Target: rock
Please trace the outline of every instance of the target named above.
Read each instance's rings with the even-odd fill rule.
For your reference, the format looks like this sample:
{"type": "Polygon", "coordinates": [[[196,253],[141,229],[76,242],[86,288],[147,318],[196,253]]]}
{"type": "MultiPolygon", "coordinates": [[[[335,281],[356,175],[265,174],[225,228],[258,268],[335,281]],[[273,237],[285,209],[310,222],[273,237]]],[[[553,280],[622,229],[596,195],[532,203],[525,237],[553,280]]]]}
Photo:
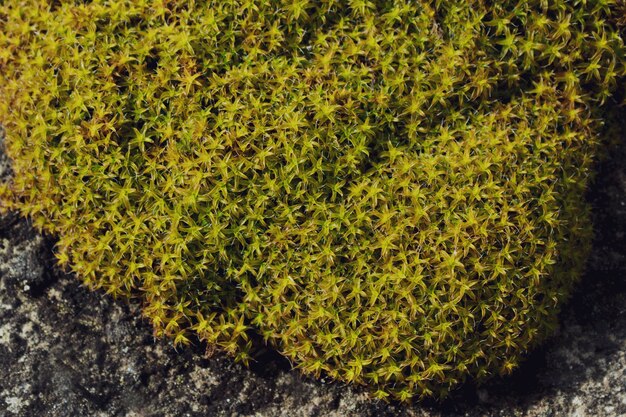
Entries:
{"type": "MultiPolygon", "coordinates": [[[[601,167],[589,199],[593,207],[597,236],[587,274],[561,313],[561,329],[539,349],[529,354],[525,363],[510,377],[496,379],[478,388],[469,382],[443,403],[423,402],[409,406],[368,400],[362,388],[303,377],[281,356],[270,350],[259,356],[251,368],[245,368],[224,355],[205,356],[206,347],[199,344],[176,351],[167,340],[153,340],[150,326],[141,319],[139,304],[135,301],[115,300],[99,292],[93,293],[82,287],[77,279],[54,269],[52,240],[35,232],[26,221],[12,214],[0,218],[0,417],[31,416],[407,416],[626,416],[626,164],[626,142],[622,144],[601,167]]],[[[10,171],[0,152],[0,178],[10,171]]]]}

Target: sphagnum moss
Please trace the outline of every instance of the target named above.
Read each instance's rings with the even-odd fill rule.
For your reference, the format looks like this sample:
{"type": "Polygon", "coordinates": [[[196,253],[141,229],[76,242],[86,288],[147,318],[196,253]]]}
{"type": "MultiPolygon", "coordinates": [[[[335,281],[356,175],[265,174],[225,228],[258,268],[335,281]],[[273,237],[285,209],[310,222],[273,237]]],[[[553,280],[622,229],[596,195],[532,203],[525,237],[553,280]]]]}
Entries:
{"type": "Polygon", "coordinates": [[[581,272],[590,237],[587,208],[582,199],[597,148],[599,119],[592,110],[610,96],[624,70],[624,47],[618,26],[624,23],[624,4],[616,1],[367,1],[363,0],[279,1],[68,1],[14,0],[0,3],[0,122],[7,128],[6,149],[13,161],[14,177],[0,189],[4,209],[18,209],[39,227],[58,235],[57,258],[92,288],[102,288],[112,295],[140,296],[157,335],[171,336],[176,344],[188,344],[193,334],[247,362],[250,332],[256,331],[307,372],[367,385],[376,397],[407,400],[415,396],[442,395],[468,377],[482,378],[514,369],[523,353],[540,341],[554,324],[557,310],[581,272]]]}

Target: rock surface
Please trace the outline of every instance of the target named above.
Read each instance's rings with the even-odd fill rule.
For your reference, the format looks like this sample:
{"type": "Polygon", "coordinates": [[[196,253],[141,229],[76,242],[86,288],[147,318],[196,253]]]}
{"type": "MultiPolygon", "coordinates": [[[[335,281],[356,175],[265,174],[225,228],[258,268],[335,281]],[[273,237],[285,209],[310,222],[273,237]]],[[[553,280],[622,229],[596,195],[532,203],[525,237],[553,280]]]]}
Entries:
{"type": "MultiPolygon", "coordinates": [[[[626,140],[602,164],[589,198],[594,210],[594,222],[597,232],[593,255],[587,273],[561,314],[561,328],[510,377],[497,379],[479,387],[468,383],[443,403],[416,403],[410,406],[372,401],[358,388],[303,377],[275,352],[268,351],[249,369],[220,354],[207,358],[201,345],[175,351],[167,341],[153,339],[150,327],[140,319],[140,306],[134,301],[118,300],[86,290],[76,278],[54,269],[53,240],[36,233],[27,222],[12,214],[0,218],[0,417],[29,416],[422,416],[626,416],[626,162],[626,140]]],[[[8,162],[0,152],[0,179],[9,175],[8,162]]]]}

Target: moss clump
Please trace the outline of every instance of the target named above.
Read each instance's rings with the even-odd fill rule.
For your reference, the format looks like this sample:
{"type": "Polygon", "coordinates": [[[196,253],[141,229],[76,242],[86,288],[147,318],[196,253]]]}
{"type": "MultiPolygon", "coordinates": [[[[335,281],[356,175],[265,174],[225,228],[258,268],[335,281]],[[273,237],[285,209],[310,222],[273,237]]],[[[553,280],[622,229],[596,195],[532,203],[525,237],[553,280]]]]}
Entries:
{"type": "Polygon", "coordinates": [[[254,330],[308,372],[368,385],[377,397],[407,398],[443,394],[469,376],[480,378],[514,369],[521,355],[545,336],[554,323],[556,310],[581,272],[590,234],[583,194],[596,150],[599,121],[591,109],[608,97],[624,70],[623,42],[617,27],[624,11],[613,1],[367,1],[363,0],[281,1],[27,1],[0,4],[0,121],[7,130],[6,149],[13,161],[14,177],[0,189],[4,208],[16,209],[59,237],[57,257],[89,285],[114,295],[140,296],[157,333],[185,345],[193,334],[247,362],[254,330]]]}

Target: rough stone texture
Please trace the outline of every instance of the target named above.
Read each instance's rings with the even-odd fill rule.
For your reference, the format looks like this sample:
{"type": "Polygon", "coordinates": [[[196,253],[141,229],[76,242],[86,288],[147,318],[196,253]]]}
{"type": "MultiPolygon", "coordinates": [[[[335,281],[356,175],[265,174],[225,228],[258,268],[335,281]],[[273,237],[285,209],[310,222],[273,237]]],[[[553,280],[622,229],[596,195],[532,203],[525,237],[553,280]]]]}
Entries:
{"type": "MultiPolygon", "coordinates": [[[[511,376],[494,380],[480,387],[468,383],[443,403],[417,403],[410,406],[370,401],[359,388],[306,378],[289,368],[289,363],[268,349],[249,370],[221,354],[207,358],[201,345],[175,351],[167,341],[153,339],[150,328],[140,317],[140,306],[134,301],[118,300],[88,291],[74,278],[54,269],[53,240],[36,233],[27,222],[12,214],[0,218],[0,417],[31,416],[429,416],[626,416],[626,162],[626,142],[622,142],[602,166],[589,198],[592,203],[597,236],[588,272],[570,301],[561,312],[561,328],[543,347],[530,354],[520,369],[511,376]]],[[[9,175],[8,162],[0,152],[0,179],[9,175]]]]}

